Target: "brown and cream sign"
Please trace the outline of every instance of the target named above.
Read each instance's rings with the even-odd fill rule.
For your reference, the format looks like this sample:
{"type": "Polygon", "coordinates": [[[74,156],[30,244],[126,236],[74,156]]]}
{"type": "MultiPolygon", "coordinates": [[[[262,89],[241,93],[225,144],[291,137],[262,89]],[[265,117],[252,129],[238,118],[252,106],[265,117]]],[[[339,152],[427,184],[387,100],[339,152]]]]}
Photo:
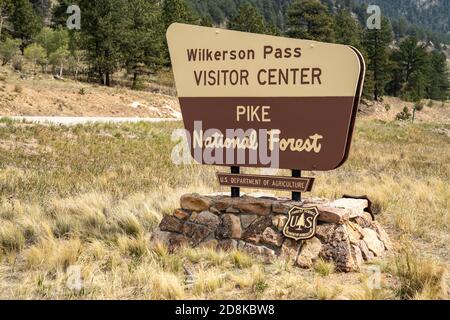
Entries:
{"type": "Polygon", "coordinates": [[[301,178],[272,176],[243,174],[236,174],[216,173],[220,186],[240,187],[277,190],[300,192],[311,192],[315,179],[305,177],[301,178]]]}
{"type": "Polygon", "coordinates": [[[300,240],[306,240],[311,238],[315,235],[316,231],[317,219],[319,215],[317,208],[314,207],[310,208],[300,208],[295,206],[291,208],[288,214],[288,219],[284,228],[283,232],[286,237],[291,238],[297,241],[300,240]]]}
{"type": "Polygon", "coordinates": [[[362,57],[356,50],[348,46],[262,35],[173,23],[168,29],[167,36],[176,84],[185,127],[190,134],[192,156],[200,163],[229,166],[274,167],[289,169],[318,170],[330,170],[338,167],[347,159],[365,69],[362,57]]]}

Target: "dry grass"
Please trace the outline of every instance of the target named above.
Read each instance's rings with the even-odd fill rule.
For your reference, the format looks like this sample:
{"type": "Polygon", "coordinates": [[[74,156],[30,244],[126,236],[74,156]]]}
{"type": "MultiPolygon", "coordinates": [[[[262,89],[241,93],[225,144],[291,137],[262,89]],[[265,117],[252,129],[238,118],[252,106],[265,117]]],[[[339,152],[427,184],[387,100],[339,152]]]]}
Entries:
{"type": "Polygon", "coordinates": [[[444,287],[444,276],[446,271],[444,267],[435,261],[423,257],[416,251],[411,248],[408,244],[396,258],[395,261],[394,274],[398,276],[399,284],[396,294],[402,299],[424,299],[428,300],[433,299],[440,299],[444,298],[446,293],[444,287]]]}
{"type": "Polygon", "coordinates": [[[163,245],[150,246],[149,237],[163,215],[176,208],[181,194],[194,191],[202,193],[220,190],[214,178],[215,167],[177,166],[170,161],[170,151],[173,145],[169,135],[181,123],[74,126],[70,128],[27,124],[3,120],[0,127],[0,298],[37,299],[192,299],[432,299],[446,299],[448,295],[449,234],[450,210],[450,138],[441,132],[450,129],[450,125],[434,124],[404,124],[359,119],[349,161],[337,171],[322,173],[304,173],[317,178],[313,195],[334,198],[345,194],[367,194],[374,202],[375,208],[382,213],[378,219],[385,225],[394,241],[402,236],[427,256],[398,253],[397,261],[382,260],[382,288],[369,288],[365,272],[349,274],[335,273],[332,265],[319,261],[312,271],[301,270],[282,260],[267,264],[240,251],[224,252],[208,249],[183,249],[171,255],[163,245]]]}

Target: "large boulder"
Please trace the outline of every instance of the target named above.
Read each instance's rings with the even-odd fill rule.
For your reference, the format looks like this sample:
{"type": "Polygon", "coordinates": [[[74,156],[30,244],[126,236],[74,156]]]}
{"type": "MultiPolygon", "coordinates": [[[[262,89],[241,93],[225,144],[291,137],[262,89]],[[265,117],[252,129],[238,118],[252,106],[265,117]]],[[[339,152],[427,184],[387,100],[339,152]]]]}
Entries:
{"type": "Polygon", "coordinates": [[[180,202],[181,208],[186,210],[193,211],[201,212],[202,211],[208,210],[212,203],[212,199],[208,197],[199,195],[200,194],[186,194],[181,197],[180,202]]]}

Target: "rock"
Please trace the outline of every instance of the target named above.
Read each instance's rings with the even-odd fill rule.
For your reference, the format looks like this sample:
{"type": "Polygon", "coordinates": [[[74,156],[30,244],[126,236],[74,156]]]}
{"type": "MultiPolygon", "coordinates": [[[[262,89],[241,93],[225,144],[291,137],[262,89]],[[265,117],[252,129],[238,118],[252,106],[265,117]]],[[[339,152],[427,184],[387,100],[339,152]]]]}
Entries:
{"type": "Polygon", "coordinates": [[[187,220],[189,218],[190,214],[190,213],[182,209],[178,209],[174,211],[173,215],[177,218],[181,220],[187,220]]]}
{"type": "Polygon", "coordinates": [[[240,239],[242,235],[242,231],[241,222],[239,216],[231,214],[224,214],[222,218],[222,223],[217,229],[217,235],[221,238],[227,238],[240,239]]]}
{"type": "Polygon", "coordinates": [[[373,230],[369,228],[365,228],[364,230],[363,228],[364,236],[363,241],[365,242],[369,250],[375,254],[375,256],[380,256],[384,251],[384,245],[378,238],[376,231],[373,230]]]}
{"type": "Polygon", "coordinates": [[[272,205],[272,212],[274,213],[283,214],[287,215],[290,209],[292,209],[293,206],[301,207],[302,206],[302,202],[292,201],[274,201],[272,205]]]}
{"type": "Polygon", "coordinates": [[[181,234],[172,233],[169,237],[168,248],[169,248],[169,252],[173,252],[175,250],[189,245],[189,239],[185,236],[181,234]]]}
{"type": "Polygon", "coordinates": [[[193,213],[189,221],[207,226],[210,230],[215,231],[217,227],[221,222],[221,219],[216,215],[208,211],[203,211],[199,213],[193,213]]]}
{"type": "Polygon", "coordinates": [[[346,224],[346,229],[348,233],[350,242],[353,244],[354,244],[358,245],[360,240],[363,238],[363,231],[361,227],[355,223],[349,222],[350,223],[346,224]]]}
{"type": "Polygon", "coordinates": [[[159,227],[161,231],[175,232],[180,233],[183,231],[183,222],[176,218],[176,217],[168,215],[165,215],[162,220],[159,227]]]}
{"type": "Polygon", "coordinates": [[[364,213],[357,217],[351,218],[351,221],[355,222],[357,224],[362,228],[371,228],[373,224],[373,222],[372,218],[370,214],[366,212],[364,212],[364,213]]]}
{"type": "Polygon", "coordinates": [[[318,221],[325,222],[329,223],[342,224],[349,220],[351,212],[347,209],[336,208],[322,205],[318,205],[316,206],[319,212],[318,221]]]}
{"type": "Polygon", "coordinates": [[[283,238],[284,238],[282,234],[274,230],[270,227],[269,227],[265,229],[262,235],[262,242],[266,244],[274,246],[279,247],[281,246],[283,242],[283,238]]]}
{"type": "Polygon", "coordinates": [[[320,204],[326,206],[329,204],[329,201],[323,198],[319,198],[315,197],[316,198],[305,198],[303,201],[303,205],[305,206],[316,205],[320,204]]]}
{"type": "Polygon", "coordinates": [[[152,234],[150,241],[153,243],[160,243],[166,245],[170,244],[169,243],[169,240],[172,233],[159,230],[155,230],[152,234]]]}
{"type": "Polygon", "coordinates": [[[322,249],[322,244],[320,240],[318,238],[314,237],[314,238],[304,241],[301,247],[300,252],[297,258],[297,265],[301,267],[302,268],[311,268],[316,260],[317,260],[322,249]]]}
{"type": "Polygon", "coordinates": [[[373,259],[374,258],[374,254],[370,251],[365,242],[366,241],[360,240],[359,245],[360,251],[361,249],[362,256],[365,261],[369,261],[373,259]]]}
{"type": "Polygon", "coordinates": [[[292,239],[286,238],[281,248],[281,257],[285,259],[291,259],[295,261],[298,255],[302,242],[300,241],[296,241],[292,239]]]}
{"type": "Polygon", "coordinates": [[[335,227],[333,224],[318,224],[316,228],[316,234],[315,236],[319,238],[322,242],[328,242],[328,240],[332,235],[334,231],[335,227]]]}
{"type": "Polygon", "coordinates": [[[276,258],[276,254],[275,251],[264,246],[260,246],[248,243],[244,243],[243,250],[251,254],[260,255],[261,255],[265,256],[266,260],[267,261],[276,258]]]}
{"type": "Polygon", "coordinates": [[[270,214],[271,213],[272,203],[270,200],[262,198],[261,198],[242,197],[240,201],[237,201],[234,205],[235,208],[239,209],[241,213],[255,214],[261,216],[266,216],[270,214]]]}
{"type": "Polygon", "coordinates": [[[358,245],[351,244],[352,252],[352,256],[354,261],[357,266],[361,266],[364,262],[364,261],[361,250],[360,249],[358,245]]]}
{"type": "Polygon", "coordinates": [[[220,211],[215,207],[213,206],[209,208],[209,211],[217,215],[220,215],[220,211]]]}
{"type": "Polygon", "coordinates": [[[260,217],[253,222],[244,232],[242,236],[242,239],[248,242],[250,242],[254,244],[259,244],[261,240],[262,234],[266,228],[270,227],[272,225],[272,221],[271,217],[267,216],[269,217],[260,217]]]}
{"type": "Polygon", "coordinates": [[[186,210],[199,212],[208,210],[208,209],[211,205],[212,201],[211,198],[206,197],[198,194],[186,194],[181,197],[180,202],[181,208],[186,210]]]}
{"type": "Polygon", "coordinates": [[[389,237],[380,224],[372,219],[370,212],[363,212],[369,201],[350,198],[337,200],[331,203],[324,199],[306,199],[302,202],[291,201],[287,198],[258,198],[247,196],[232,199],[229,195],[202,196],[194,193],[181,197],[181,209],[175,210],[172,216],[164,216],[160,224],[160,228],[151,235],[152,243],[165,243],[171,251],[184,246],[212,248],[214,250],[244,250],[264,257],[267,262],[279,257],[304,268],[310,268],[318,258],[332,262],[338,271],[344,272],[357,271],[362,263],[382,254],[387,248],[391,248],[389,237]],[[293,206],[304,207],[317,206],[319,214],[315,237],[306,241],[296,241],[285,237],[282,232],[288,218],[287,213],[293,206]]]}
{"type": "Polygon", "coordinates": [[[273,226],[275,226],[280,232],[283,231],[285,225],[288,219],[288,217],[284,215],[277,215],[272,217],[272,222],[273,226]]]}
{"type": "Polygon", "coordinates": [[[331,207],[348,209],[351,211],[350,218],[352,218],[360,216],[369,205],[368,200],[364,199],[363,199],[342,198],[334,201],[330,203],[331,207]]]}
{"type": "Polygon", "coordinates": [[[247,215],[241,215],[241,222],[242,226],[244,229],[249,227],[258,217],[257,215],[251,215],[245,214],[247,215]]]}
{"type": "Polygon", "coordinates": [[[228,213],[232,213],[236,214],[240,213],[239,209],[237,209],[231,206],[232,207],[228,207],[225,212],[228,213]]]}
{"type": "Polygon", "coordinates": [[[355,262],[352,255],[352,251],[350,242],[348,232],[345,225],[330,225],[335,227],[333,228],[326,228],[326,237],[323,237],[325,240],[320,239],[324,242],[322,253],[321,251],[321,257],[328,261],[333,261],[339,271],[348,272],[359,269],[355,262]]]}
{"type": "Polygon", "coordinates": [[[218,245],[218,241],[215,239],[209,239],[211,240],[207,240],[201,243],[200,243],[198,247],[203,248],[216,249],[218,245]]]}
{"type": "Polygon", "coordinates": [[[212,234],[212,231],[207,227],[203,225],[195,224],[190,222],[186,222],[183,227],[183,233],[185,236],[189,238],[189,243],[193,245],[193,246],[197,246],[199,244],[210,235],[212,234]]]}
{"type": "Polygon", "coordinates": [[[233,239],[225,239],[218,242],[217,249],[220,249],[224,251],[230,251],[234,250],[238,248],[238,241],[237,241],[233,239]]]}
{"type": "Polygon", "coordinates": [[[222,197],[218,197],[214,199],[214,206],[218,211],[222,212],[226,212],[227,209],[233,206],[233,204],[237,201],[236,199],[238,198],[233,198],[228,196],[224,196],[222,197]]]}
{"type": "Polygon", "coordinates": [[[378,222],[374,221],[373,224],[380,240],[382,241],[384,245],[386,250],[393,250],[392,242],[391,242],[389,237],[385,230],[384,229],[378,222]]]}

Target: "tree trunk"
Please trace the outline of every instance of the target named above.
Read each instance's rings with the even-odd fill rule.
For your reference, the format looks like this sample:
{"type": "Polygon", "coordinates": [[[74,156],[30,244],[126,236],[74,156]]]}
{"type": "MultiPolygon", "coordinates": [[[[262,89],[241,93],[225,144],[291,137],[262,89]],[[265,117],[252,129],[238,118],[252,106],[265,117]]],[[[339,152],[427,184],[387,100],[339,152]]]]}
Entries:
{"type": "Polygon", "coordinates": [[[0,40],[2,35],[2,30],[4,21],[4,17],[0,15],[0,40]]]}
{"type": "Polygon", "coordinates": [[[108,70],[105,74],[105,85],[107,86],[111,86],[110,72],[108,70]]]}
{"type": "Polygon", "coordinates": [[[60,64],[59,76],[62,77],[63,75],[63,64],[60,64]]]}
{"type": "Polygon", "coordinates": [[[138,76],[137,72],[134,72],[133,77],[133,81],[132,88],[136,88],[138,77],[138,76]]]}

